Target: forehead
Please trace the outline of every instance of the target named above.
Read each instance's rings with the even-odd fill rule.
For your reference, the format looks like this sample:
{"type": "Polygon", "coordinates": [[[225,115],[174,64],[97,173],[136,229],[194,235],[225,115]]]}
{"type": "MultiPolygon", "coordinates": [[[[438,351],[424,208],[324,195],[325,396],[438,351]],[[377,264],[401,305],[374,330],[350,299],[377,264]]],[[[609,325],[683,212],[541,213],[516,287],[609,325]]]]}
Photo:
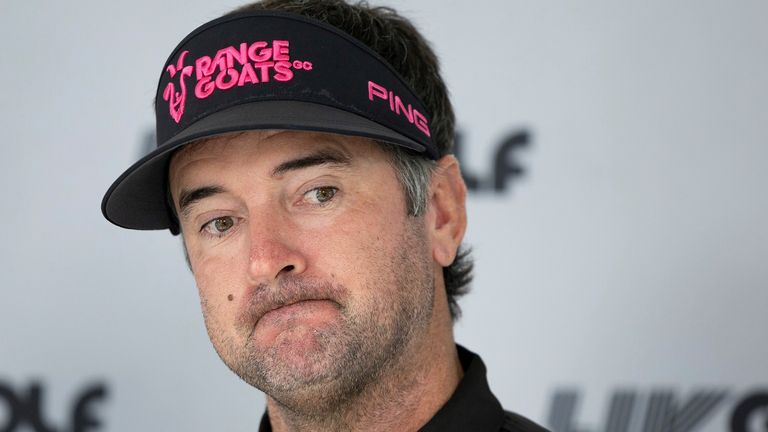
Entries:
{"type": "Polygon", "coordinates": [[[204,139],[187,145],[175,153],[170,161],[169,176],[172,181],[179,173],[193,166],[204,166],[208,164],[225,165],[245,162],[258,163],[267,166],[291,157],[323,150],[332,150],[340,153],[350,160],[379,160],[388,159],[382,145],[368,138],[338,135],[329,133],[296,131],[260,130],[230,134],[204,139]]]}

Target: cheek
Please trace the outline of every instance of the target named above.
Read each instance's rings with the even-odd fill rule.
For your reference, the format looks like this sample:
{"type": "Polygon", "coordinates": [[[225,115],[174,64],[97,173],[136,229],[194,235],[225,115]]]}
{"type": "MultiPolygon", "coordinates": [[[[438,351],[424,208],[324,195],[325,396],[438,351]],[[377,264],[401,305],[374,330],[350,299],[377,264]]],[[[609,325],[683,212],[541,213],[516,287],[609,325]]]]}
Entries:
{"type": "Polygon", "coordinates": [[[399,252],[403,215],[390,214],[382,209],[376,209],[380,211],[351,212],[336,220],[335,228],[326,235],[311,242],[317,261],[319,270],[335,282],[343,285],[361,297],[377,296],[393,284],[392,269],[393,258],[399,252]]]}
{"type": "Polygon", "coordinates": [[[238,338],[237,333],[232,330],[237,327],[238,308],[237,308],[238,300],[242,300],[243,295],[237,291],[236,287],[241,286],[234,270],[226,271],[228,260],[218,257],[216,258],[207,258],[198,262],[197,270],[195,274],[195,279],[199,294],[201,308],[207,332],[213,344],[219,352],[226,347],[226,340],[234,340],[238,338]]]}
{"type": "Polygon", "coordinates": [[[224,255],[203,255],[190,256],[196,283],[199,293],[203,310],[207,315],[214,314],[234,314],[234,305],[242,296],[243,283],[242,276],[246,270],[242,269],[243,263],[236,256],[224,255]]]}

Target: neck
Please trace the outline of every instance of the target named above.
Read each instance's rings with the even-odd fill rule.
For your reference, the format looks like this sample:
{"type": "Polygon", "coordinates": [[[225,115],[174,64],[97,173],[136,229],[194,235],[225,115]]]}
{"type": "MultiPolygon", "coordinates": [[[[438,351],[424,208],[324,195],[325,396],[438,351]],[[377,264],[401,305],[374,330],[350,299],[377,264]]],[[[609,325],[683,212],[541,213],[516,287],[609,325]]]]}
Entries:
{"type": "Polygon", "coordinates": [[[267,398],[268,413],[273,430],[277,432],[300,431],[366,431],[417,430],[429,421],[448,400],[455,390],[463,374],[453,339],[451,320],[446,308],[445,316],[435,320],[424,338],[413,342],[407,350],[372,382],[359,393],[320,416],[310,415],[290,409],[272,398],[267,398]]]}

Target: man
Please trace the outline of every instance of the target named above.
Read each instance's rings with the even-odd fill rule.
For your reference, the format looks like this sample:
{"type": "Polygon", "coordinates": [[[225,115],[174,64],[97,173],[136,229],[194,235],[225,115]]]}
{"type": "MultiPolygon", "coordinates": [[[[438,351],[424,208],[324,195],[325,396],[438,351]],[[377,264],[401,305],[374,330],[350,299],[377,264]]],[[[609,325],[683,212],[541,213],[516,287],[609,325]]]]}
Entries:
{"type": "Polygon", "coordinates": [[[266,392],[268,411],[259,430],[388,431],[537,431],[544,430],[520,416],[504,411],[489,390],[480,358],[453,343],[452,323],[459,313],[456,298],[465,292],[472,264],[458,250],[466,228],[465,189],[457,161],[450,153],[455,121],[434,53],[410,23],[391,10],[328,0],[265,0],[206,24],[189,34],[172,53],[161,76],[156,101],[158,148],[128,169],[109,189],[101,207],[107,219],[120,226],[138,229],[167,229],[182,234],[188,261],[197,283],[207,330],[219,357],[243,380],[266,392]]]}

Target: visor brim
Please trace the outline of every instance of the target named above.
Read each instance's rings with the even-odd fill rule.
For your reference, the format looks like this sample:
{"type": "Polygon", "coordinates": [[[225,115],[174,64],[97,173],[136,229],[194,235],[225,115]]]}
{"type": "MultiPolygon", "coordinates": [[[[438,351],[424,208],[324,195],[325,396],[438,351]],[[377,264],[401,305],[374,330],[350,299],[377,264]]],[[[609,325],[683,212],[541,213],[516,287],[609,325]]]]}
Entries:
{"type": "Polygon", "coordinates": [[[420,153],[426,151],[423,145],[395,131],[356,114],[329,106],[314,103],[297,101],[260,101],[236,105],[208,115],[196,121],[138,161],[122,174],[109,188],[102,201],[102,212],[109,221],[124,228],[148,230],[171,228],[174,224],[167,202],[167,170],[173,151],[196,140],[237,132],[268,129],[313,131],[365,137],[402,146],[420,153]]]}

